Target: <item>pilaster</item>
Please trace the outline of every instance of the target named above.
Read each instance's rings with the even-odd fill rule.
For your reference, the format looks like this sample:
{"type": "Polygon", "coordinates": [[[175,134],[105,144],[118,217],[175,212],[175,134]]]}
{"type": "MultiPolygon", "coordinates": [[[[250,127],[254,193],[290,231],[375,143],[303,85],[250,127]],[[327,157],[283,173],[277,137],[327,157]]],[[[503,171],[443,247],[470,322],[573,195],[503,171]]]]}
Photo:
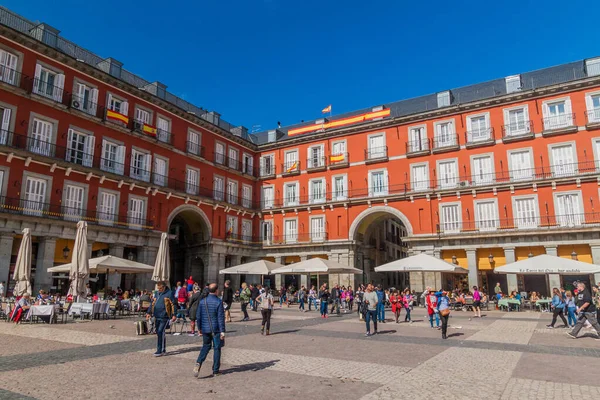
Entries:
{"type": "Polygon", "coordinates": [[[56,243],[56,238],[46,237],[42,237],[40,244],[39,242],[36,266],[36,271],[34,279],[34,293],[37,293],[41,289],[49,291],[52,284],[52,275],[48,272],[48,268],[54,267],[54,259],[56,243]]]}
{"type": "MultiPolygon", "coordinates": [[[[507,289],[510,295],[514,291],[518,291],[518,280],[516,274],[507,274],[507,289]]],[[[515,247],[508,247],[504,248],[504,252],[505,256],[506,264],[514,263],[516,261],[515,254],[515,247]]]]}
{"type": "Polygon", "coordinates": [[[468,275],[469,287],[471,288],[474,286],[480,287],[479,279],[479,275],[477,265],[477,249],[466,249],[467,264],[468,270],[468,275]]]}
{"type": "MultiPolygon", "coordinates": [[[[109,244],[109,254],[116,257],[123,258],[124,254],[124,246],[119,243],[109,244]]],[[[109,273],[108,280],[108,286],[114,289],[121,285],[121,274],[112,272],[113,273],[109,273]]]]}
{"type": "Polygon", "coordinates": [[[14,237],[13,235],[1,235],[0,238],[0,282],[4,281],[8,283],[4,287],[8,287],[10,267],[14,237]]]}

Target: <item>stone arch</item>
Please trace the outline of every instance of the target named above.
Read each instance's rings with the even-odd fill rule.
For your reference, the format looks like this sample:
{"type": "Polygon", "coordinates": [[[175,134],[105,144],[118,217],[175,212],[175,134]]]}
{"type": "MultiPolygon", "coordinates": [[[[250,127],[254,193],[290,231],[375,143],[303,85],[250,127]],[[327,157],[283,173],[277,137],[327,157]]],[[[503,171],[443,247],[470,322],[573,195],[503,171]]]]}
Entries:
{"type": "Polygon", "coordinates": [[[349,233],[349,240],[355,240],[357,231],[365,219],[375,216],[379,215],[390,214],[398,219],[403,223],[406,228],[408,236],[411,236],[413,232],[412,226],[407,216],[395,208],[388,206],[374,206],[376,207],[371,207],[363,211],[355,218],[350,226],[349,233]]]}
{"type": "Polygon", "coordinates": [[[200,217],[204,224],[204,228],[206,228],[208,236],[208,239],[212,238],[212,225],[210,220],[204,212],[203,210],[196,206],[187,204],[183,204],[175,208],[169,215],[167,222],[167,227],[170,227],[172,222],[178,215],[187,211],[190,211],[197,214],[200,217]]]}

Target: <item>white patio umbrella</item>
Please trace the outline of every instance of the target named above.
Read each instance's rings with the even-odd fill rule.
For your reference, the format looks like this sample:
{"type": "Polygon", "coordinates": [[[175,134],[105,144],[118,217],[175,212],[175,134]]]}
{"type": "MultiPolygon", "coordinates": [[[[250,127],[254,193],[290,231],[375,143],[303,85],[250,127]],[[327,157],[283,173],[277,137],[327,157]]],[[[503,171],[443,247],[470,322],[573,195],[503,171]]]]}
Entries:
{"type": "Polygon", "coordinates": [[[70,285],[69,294],[76,296],[86,296],[86,282],[89,277],[89,262],[87,238],[87,224],[84,220],[77,223],[77,229],[70,267],[69,273],[70,285]]]}
{"type": "Polygon", "coordinates": [[[542,254],[537,256],[511,263],[494,269],[494,273],[507,274],[521,274],[525,275],[544,274],[573,275],[584,275],[600,273],[600,265],[592,264],[546,254],[542,254]]]}
{"type": "Polygon", "coordinates": [[[254,275],[268,275],[272,273],[276,269],[284,267],[283,265],[273,262],[265,260],[259,260],[254,262],[246,263],[242,264],[228,268],[220,270],[219,273],[222,274],[226,274],[239,275],[243,274],[254,275]]]}
{"type": "MultiPolygon", "coordinates": [[[[110,255],[93,258],[89,260],[89,273],[126,273],[130,274],[141,273],[152,273],[154,269],[153,266],[110,255]]],[[[48,271],[53,273],[70,272],[73,263],[69,263],[47,269],[48,271]]]]}
{"type": "Polygon", "coordinates": [[[156,282],[163,281],[168,283],[170,278],[170,267],[169,244],[168,233],[162,232],[161,238],[157,255],[151,280],[156,282]]]}
{"type": "Polygon", "coordinates": [[[317,286],[319,286],[319,276],[325,274],[362,274],[361,270],[329,260],[320,258],[313,258],[295,263],[273,270],[271,274],[305,274],[309,276],[312,275],[317,275],[317,286]]]}
{"type": "Polygon", "coordinates": [[[14,270],[13,279],[16,283],[13,293],[16,296],[21,296],[26,293],[31,293],[31,273],[32,251],[32,245],[30,229],[26,227],[23,231],[23,237],[20,245],[14,270]]]}
{"type": "Polygon", "coordinates": [[[375,268],[375,272],[435,272],[458,273],[469,273],[466,269],[457,266],[439,258],[423,253],[421,253],[416,255],[396,260],[382,265],[375,268]]]}

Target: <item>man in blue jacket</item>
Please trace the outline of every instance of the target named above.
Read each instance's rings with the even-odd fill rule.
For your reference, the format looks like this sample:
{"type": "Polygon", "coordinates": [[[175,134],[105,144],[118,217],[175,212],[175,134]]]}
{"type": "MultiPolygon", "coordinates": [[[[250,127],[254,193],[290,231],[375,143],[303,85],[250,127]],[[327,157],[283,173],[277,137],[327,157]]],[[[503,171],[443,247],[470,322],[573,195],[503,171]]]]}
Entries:
{"type": "Polygon", "coordinates": [[[197,324],[203,339],[203,345],[194,368],[194,376],[198,377],[201,366],[208,354],[214,343],[213,366],[213,372],[212,376],[218,376],[220,368],[221,344],[225,336],[225,316],[223,302],[217,297],[217,284],[214,283],[209,285],[208,289],[209,293],[207,297],[203,299],[199,302],[196,314],[197,324]]]}
{"type": "Polygon", "coordinates": [[[148,321],[153,315],[156,321],[157,343],[157,350],[153,355],[156,357],[160,357],[166,353],[166,335],[165,331],[170,319],[173,323],[176,318],[174,314],[175,304],[175,300],[172,291],[166,286],[165,282],[160,281],[156,283],[157,288],[157,292],[152,305],[148,309],[146,317],[148,321]]]}
{"type": "Polygon", "coordinates": [[[386,296],[381,285],[379,285],[378,284],[376,293],[378,298],[377,309],[377,318],[378,322],[385,323],[385,310],[386,296]]]}

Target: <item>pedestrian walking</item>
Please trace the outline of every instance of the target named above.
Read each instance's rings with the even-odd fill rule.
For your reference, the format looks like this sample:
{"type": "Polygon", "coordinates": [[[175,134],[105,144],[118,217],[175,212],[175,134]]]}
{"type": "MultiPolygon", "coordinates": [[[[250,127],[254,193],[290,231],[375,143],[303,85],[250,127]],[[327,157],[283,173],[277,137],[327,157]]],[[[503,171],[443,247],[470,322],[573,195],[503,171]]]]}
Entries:
{"type": "Polygon", "coordinates": [[[299,310],[303,312],[305,311],[305,298],[306,290],[304,286],[301,286],[300,290],[298,292],[298,298],[299,306],[299,310]]]}
{"type": "Polygon", "coordinates": [[[411,316],[411,312],[413,304],[414,298],[409,289],[408,288],[404,290],[403,303],[405,310],[405,322],[407,322],[412,323],[411,316]]]}
{"type": "Polygon", "coordinates": [[[255,312],[259,311],[258,310],[258,306],[257,299],[260,295],[260,285],[251,285],[251,292],[252,310],[255,312]]]}
{"type": "Polygon", "coordinates": [[[355,293],[355,300],[354,300],[357,306],[357,313],[359,316],[359,320],[362,321],[364,317],[364,315],[362,305],[364,294],[364,289],[363,285],[359,285],[355,293]]]}
{"type": "Polygon", "coordinates": [[[269,288],[264,288],[260,290],[260,295],[258,301],[260,305],[262,318],[261,330],[261,334],[265,334],[265,327],[266,329],[266,335],[269,336],[270,334],[270,323],[273,309],[274,301],[273,297],[269,288]]]}
{"type": "Polygon", "coordinates": [[[590,292],[586,288],[585,283],[579,281],[577,284],[577,313],[579,314],[578,319],[573,330],[567,333],[568,336],[575,339],[586,321],[588,321],[596,331],[598,336],[595,340],[600,340],[600,326],[597,319],[597,310],[590,292]]]}
{"type": "Polygon", "coordinates": [[[398,290],[395,290],[390,297],[390,300],[392,308],[392,312],[395,316],[395,321],[398,325],[399,319],[403,305],[403,299],[401,295],[399,294],[398,290]]]}
{"type": "Polygon", "coordinates": [[[317,305],[316,301],[317,297],[317,293],[315,289],[315,286],[311,286],[311,288],[308,295],[308,311],[311,311],[311,306],[313,303],[316,311],[317,309],[317,305]]]}
{"type": "Polygon", "coordinates": [[[156,351],[153,355],[157,357],[163,356],[166,352],[166,330],[169,324],[176,320],[175,314],[175,302],[174,293],[166,286],[165,282],[160,281],[156,283],[157,291],[156,295],[152,304],[148,309],[146,316],[147,321],[154,315],[157,337],[157,346],[156,351]]]}
{"type": "MultiPolygon", "coordinates": [[[[222,300],[224,304],[225,316],[226,322],[231,322],[231,315],[230,311],[233,300],[233,291],[231,287],[231,283],[229,279],[224,282],[224,287],[222,295],[222,300]]],[[[189,318],[193,318],[191,313],[189,318]]]]}
{"type": "Polygon", "coordinates": [[[547,325],[547,328],[550,329],[554,328],[558,315],[563,322],[565,328],[570,327],[564,315],[564,311],[565,303],[563,299],[562,294],[558,288],[553,288],[553,294],[551,306],[553,310],[553,315],[551,324],[547,325]]]}
{"type": "Polygon", "coordinates": [[[439,313],[437,309],[437,303],[438,299],[435,295],[428,286],[425,291],[425,298],[429,320],[431,328],[434,328],[433,323],[433,319],[435,315],[436,327],[439,329],[440,325],[439,313]]]}
{"type": "Polygon", "coordinates": [[[189,309],[190,323],[190,329],[189,336],[195,336],[196,324],[196,319],[195,317],[197,313],[197,308],[202,294],[198,285],[194,284],[192,288],[192,295],[190,299],[189,309]]]}
{"type": "Polygon", "coordinates": [[[473,307],[474,317],[477,318],[481,318],[481,305],[482,295],[477,286],[473,286],[473,307]]]}
{"type": "Polygon", "coordinates": [[[286,302],[287,305],[286,297],[287,299],[286,293],[286,289],[284,285],[282,285],[280,289],[279,295],[279,299],[280,307],[281,309],[283,307],[283,303],[286,302]]]}
{"type": "Polygon", "coordinates": [[[439,290],[441,291],[435,293],[435,295],[438,299],[437,304],[437,313],[439,314],[442,324],[442,339],[447,339],[447,333],[448,321],[450,314],[449,300],[448,296],[448,292],[443,290],[439,290]]]}
{"type": "Polygon", "coordinates": [[[572,328],[575,326],[576,320],[576,314],[575,316],[577,305],[576,307],[575,299],[571,291],[567,290],[565,294],[565,307],[567,311],[567,318],[569,327],[572,328]]]}
{"type": "Polygon", "coordinates": [[[213,347],[213,371],[212,376],[220,375],[220,367],[221,349],[224,342],[226,329],[225,324],[225,316],[223,302],[218,297],[218,287],[216,283],[209,284],[209,295],[205,298],[201,300],[198,306],[196,317],[198,326],[202,335],[203,340],[203,344],[194,368],[194,376],[198,377],[202,364],[206,359],[209,352],[213,347]]]}
{"type": "Polygon", "coordinates": [[[379,285],[378,284],[376,293],[378,298],[377,309],[377,320],[382,323],[385,323],[385,313],[386,295],[384,291],[383,290],[381,285],[379,285]]]}
{"type": "Polygon", "coordinates": [[[242,322],[249,321],[249,316],[247,311],[247,307],[250,301],[251,297],[251,292],[246,283],[242,283],[242,290],[240,293],[240,295],[241,309],[244,315],[242,322]]]}
{"type": "Polygon", "coordinates": [[[330,313],[331,315],[337,308],[337,315],[340,315],[340,311],[341,293],[339,286],[339,285],[336,284],[332,289],[330,298],[332,302],[332,305],[330,313]]]}
{"type": "Polygon", "coordinates": [[[328,304],[330,297],[330,293],[327,288],[327,284],[323,284],[319,293],[320,307],[321,317],[324,318],[328,318],[327,312],[328,310],[328,304]]]}
{"type": "Polygon", "coordinates": [[[371,318],[373,320],[374,334],[378,334],[377,323],[377,309],[379,302],[379,297],[376,292],[374,292],[372,284],[368,284],[366,290],[363,295],[363,304],[362,306],[365,312],[366,332],[365,336],[367,337],[371,336],[370,325],[371,318]]]}

